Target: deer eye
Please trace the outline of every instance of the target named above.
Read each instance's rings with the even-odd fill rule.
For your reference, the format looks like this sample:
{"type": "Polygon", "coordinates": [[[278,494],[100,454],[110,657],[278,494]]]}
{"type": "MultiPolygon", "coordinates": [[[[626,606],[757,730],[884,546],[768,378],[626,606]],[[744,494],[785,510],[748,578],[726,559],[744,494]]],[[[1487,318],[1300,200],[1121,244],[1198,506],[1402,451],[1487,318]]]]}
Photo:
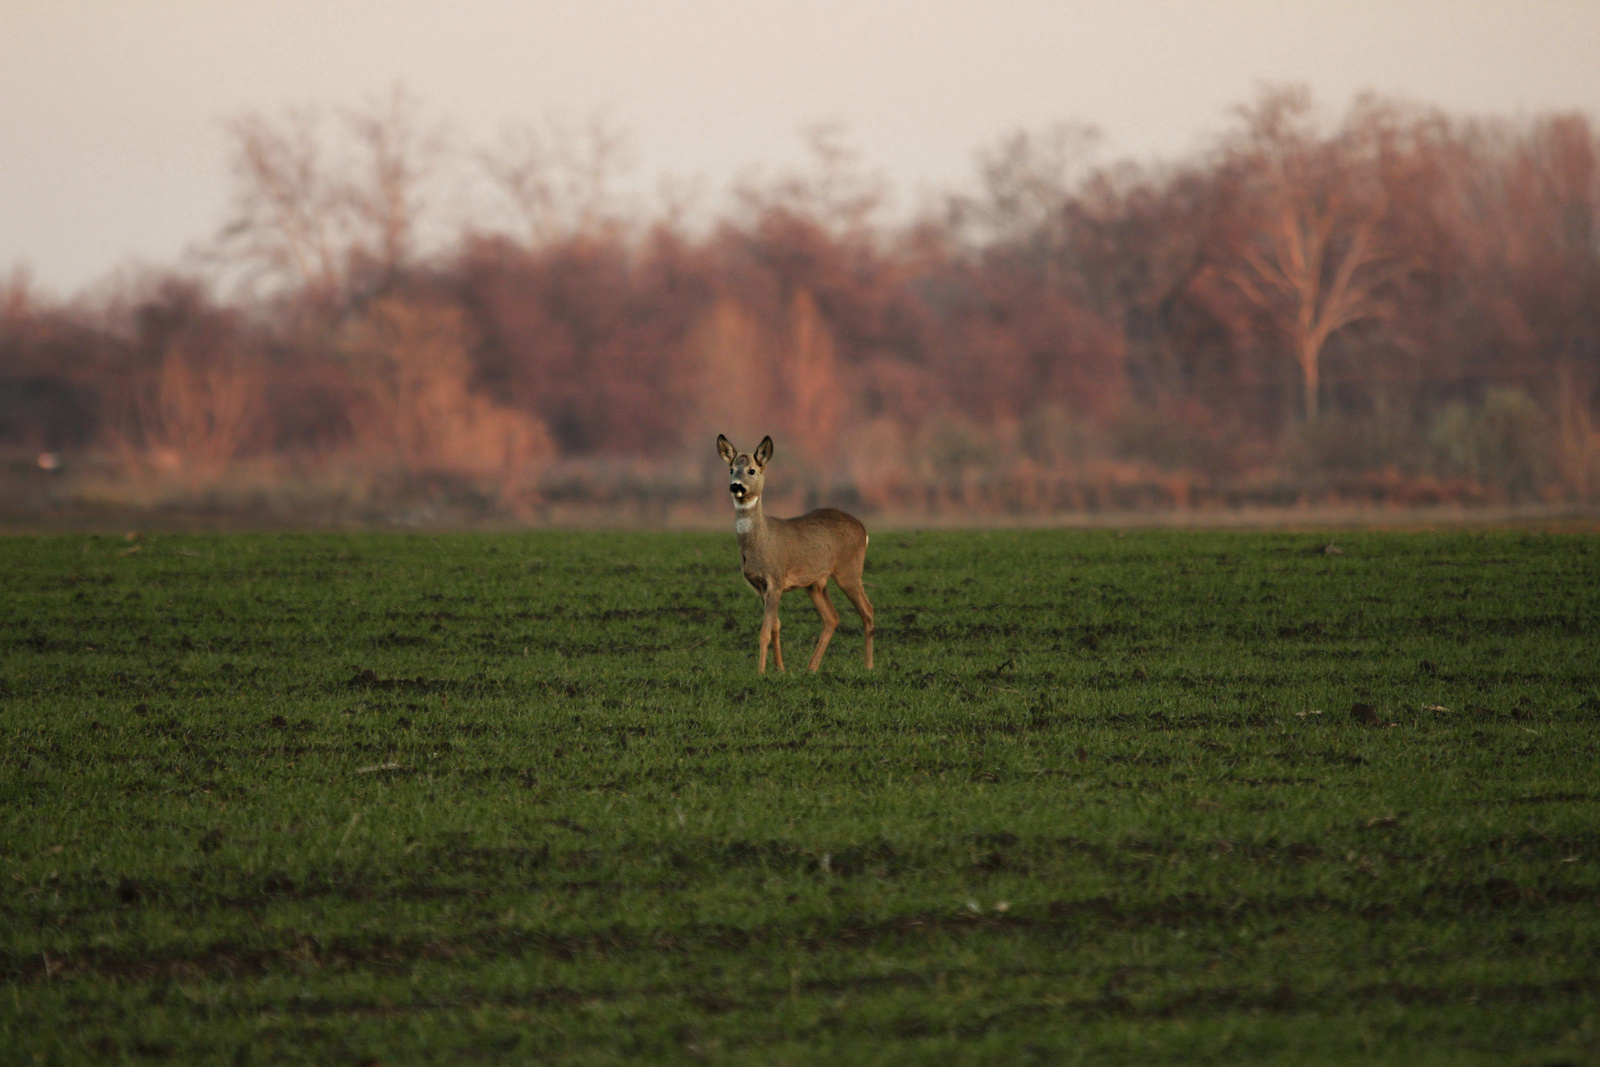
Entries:
{"type": "Polygon", "coordinates": [[[748,475],[752,476],[757,472],[752,468],[747,471],[748,475]]]}

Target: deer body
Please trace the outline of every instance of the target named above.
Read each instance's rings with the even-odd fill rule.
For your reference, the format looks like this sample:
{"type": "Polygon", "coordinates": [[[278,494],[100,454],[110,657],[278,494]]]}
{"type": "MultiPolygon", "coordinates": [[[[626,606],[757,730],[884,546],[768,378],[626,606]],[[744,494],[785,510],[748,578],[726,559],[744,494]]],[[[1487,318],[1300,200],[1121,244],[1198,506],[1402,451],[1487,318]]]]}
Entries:
{"type": "Polygon", "coordinates": [[[736,512],[735,531],[739,542],[743,577],[763,600],[764,612],[759,641],[758,670],[764,674],[769,644],[778,670],[783,670],[778,605],[784,592],[805,588],[824,624],[808,668],[816,672],[840,619],[826,592],[828,580],[835,580],[861,616],[864,628],[866,668],[873,666],[873,608],[864,591],[862,574],[869,535],[856,518],[838,509],[823,508],[792,519],[768,518],[762,507],[764,469],[774,449],[768,436],[752,455],[738,452],[724,436],[718,436],[718,452],[730,466],[730,488],[736,512]]]}

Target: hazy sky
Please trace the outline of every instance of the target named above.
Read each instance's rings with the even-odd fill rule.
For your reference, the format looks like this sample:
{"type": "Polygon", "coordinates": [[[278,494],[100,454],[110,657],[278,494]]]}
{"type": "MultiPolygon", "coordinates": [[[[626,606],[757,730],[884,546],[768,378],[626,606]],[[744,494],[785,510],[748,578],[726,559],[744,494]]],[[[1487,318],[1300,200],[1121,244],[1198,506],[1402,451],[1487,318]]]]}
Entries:
{"type": "Polygon", "coordinates": [[[1229,124],[1229,108],[1250,98],[1260,80],[1305,82],[1332,113],[1368,87],[1465,114],[1515,114],[1578,109],[1600,117],[1600,0],[829,0],[452,0],[0,0],[0,274],[25,264],[42,290],[65,297],[129,261],[166,264],[215,231],[225,213],[228,185],[223,124],[229,116],[307,104],[349,106],[380,98],[397,82],[468,137],[487,137],[503,124],[558,115],[578,122],[601,110],[630,135],[640,174],[706,178],[718,190],[750,166],[780,167],[801,157],[799,129],[820,121],[840,122],[869,165],[891,179],[902,207],[930,189],[949,189],[971,180],[974,152],[1014,129],[1071,120],[1093,123],[1106,134],[1103,158],[1171,159],[1196,149],[1229,124]]]}

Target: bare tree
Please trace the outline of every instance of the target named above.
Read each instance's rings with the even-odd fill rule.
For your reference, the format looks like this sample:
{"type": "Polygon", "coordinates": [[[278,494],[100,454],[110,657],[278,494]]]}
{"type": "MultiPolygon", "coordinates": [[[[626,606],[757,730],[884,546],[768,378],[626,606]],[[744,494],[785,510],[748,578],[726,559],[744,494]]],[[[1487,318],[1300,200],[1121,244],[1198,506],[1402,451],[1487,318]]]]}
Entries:
{"type": "Polygon", "coordinates": [[[1471,294],[1472,309],[1482,331],[1500,339],[1497,354],[1533,385],[1554,418],[1555,465],[1570,492],[1584,500],[1600,496],[1600,434],[1592,401],[1600,394],[1600,140],[1586,116],[1571,114],[1544,117],[1522,131],[1497,123],[1470,127],[1471,165],[1461,168],[1455,204],[1458,228],[1474,239],[1463,243],[1463,257],[1471,261],[1471,275],[1488,283],[1471,294]]]}
{"type": "Polygon", "coordinates": [[[887,201],[887,184],[881,175],[863,170],[860,152],[846,142],[844,128],[838,123],[818,123],[801,130],[809,156],[809,165],[801,169],[791,169],[767,181],[758,176],[743,180],[734,191],[739,201],[757,216],[776,210],[811,222],[834,234],[860,238],[868,234],[872,218],[887,201]]]}
{"type": "Polygon", "coordinates": [[[406,265],[416,251],[418,224],[427,206],[423,189],[438,167],[443,147],[443,133],[424,124],[418,103],[398,86],[386,100],[340,114],[335,124],[316,109],[295,109],[276,119],[253,112],[228,124],[235,189],[231,214],[219,237],[220,253],[245,265],[249,281],[302,287],[318,298],[332,302],[345,294],[355,271],[387,276],[406,265]]]}
{"type": "Polygon", "coordinates": [[[1329,139],[1320,138],[1310,124],[1311,100],[1304,88],[1268,88],[1255,104],[1241,110],[1246,125],[1242,138],[1229,148],[1230,166],[1241,172],[1252,211],[1227,280],[1270,319],[1288,342],[1302,379],[1304,419],[1315,422],[1320,412],[1322,354],[1328,339],[1337,329],[1379,314],[1378,292],[1398,275],[1399,258],[1385,245],[1381,229],[1388,211],[1388,199],[1375,159],[1365,150],[1360,127],[1329,139]]]}
{"type": "Polygon", "coordinates": [[[337,291],[342,275],[341,252],[349,238],[342,194],[321,133],[322,118],[316,112],[300,108],[275,121],[255,112],[233,120],[228,126],[235,188],[231,216],[219,234],[223,249],[245,264],[253,281],[265,277],[283,283],[297,284],[322,295],[337,291]]]}
{"type": "Polygon", "coordinates": [[[619,226],[624,213],[618,200],[617,181],[632,163],[628,136],[601,115],[597,115],[577,129],[552,118],[541,125],[528,124],[504,129],[499,148],[479,155],[483,169],[510,204],[532,247],[537,248],[570,238],[598,236],[619,226]]]}
{"type": "Polygon", "coordinates": [[[344,123],[359,149],[350,177],[344,182],[344,195],[357,225],[357,253],[373,262],[381,273],[389,274],[402,268],[415,254],[419,224],[427,209],[425,186],[438,170],[446,138],[441,128],[426,123],[419,104],[402,86],[396,85],[385,100],[342,114],[344,123]]]}
{"type": "Polygon", "coordinates": [[[995,244],[1018,250],[1027,250],[1053,260],[1068,242],[1068,209],[1079,173],[1099,143],[1100,133],[1093,127],[1076,123],[1060,123],[1038,132],[1018,130],[977,155],[981,193],[951,197],[948,209],[952,227],[983,244],[995,244]]]}

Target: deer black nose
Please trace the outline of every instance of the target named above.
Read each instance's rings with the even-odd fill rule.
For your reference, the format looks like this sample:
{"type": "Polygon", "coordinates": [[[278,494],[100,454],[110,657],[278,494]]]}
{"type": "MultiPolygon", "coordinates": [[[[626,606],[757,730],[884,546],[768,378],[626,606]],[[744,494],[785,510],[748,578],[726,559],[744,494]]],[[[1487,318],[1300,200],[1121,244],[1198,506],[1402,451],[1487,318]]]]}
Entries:
{"type": "Polygon", "coordinates": [[[747,491],[745,486],[739,483],[731,483],[729,489],[730,493],[736,496],[743,496],[747,491]]]}

